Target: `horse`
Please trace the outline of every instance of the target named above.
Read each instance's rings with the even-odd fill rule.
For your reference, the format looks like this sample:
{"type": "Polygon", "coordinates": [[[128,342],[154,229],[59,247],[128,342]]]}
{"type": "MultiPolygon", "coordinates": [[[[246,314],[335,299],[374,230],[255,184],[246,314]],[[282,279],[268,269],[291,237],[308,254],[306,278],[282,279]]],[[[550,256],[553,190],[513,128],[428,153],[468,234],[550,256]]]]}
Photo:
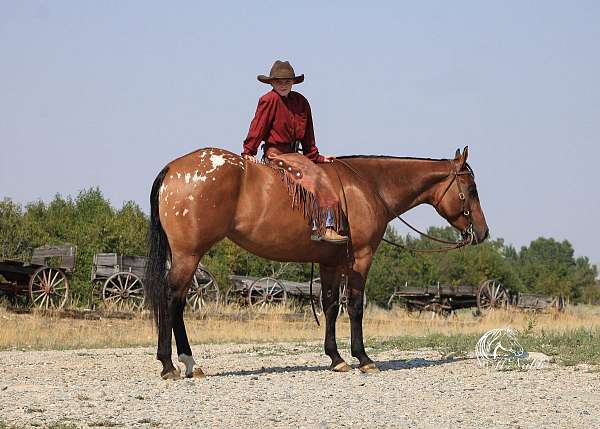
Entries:
{"type": "Polygon", "coordinates": [[[489,231],[479,200],[473,171],[467,163],[468,151],[466,146],[462,152],[457,150],[454,159],[438,159],[380,156],[355,156],[339,157],[331,163],[319,164],[336,187],[344,206],[350,240],[346,245],[311,240],[311,222],[305,218],[301,210],[291,207],[291,198],[280,173],[270,166],[245,160],[236,154],[219,148],[202,148],[172,161],[165,166],[155,179],[150,194],[149,260],[145,280],[146,298],[152,309],[158,333],[157,359],[162,363],[161,377],[165,379],[181,378],[180,369],[173,365],[171,340],[174,333],[179,362],[185,364],[185,377],[204,376],[202,370],[195,364],[187,336],[183,315],[186,294],[199,261],[210,248],[225,237],[252,253],[270,260],[319,263],[325,324],[324,352],[331,360],[330,371],[345,372],[352,369],[339,354],[336,342],[335,324],[338,313],[339,286],[344,276],[347,283],[348,312],[351,326],[351,355],[359,361],[358,369],[364,373],[377,372],[378,368],[366,353],[363,341],[363,292],[373,257],[384,235],[388,223],[395,217],[420,204],[429,204],[472,244],[480,243],[488,237],[489,231]]]}

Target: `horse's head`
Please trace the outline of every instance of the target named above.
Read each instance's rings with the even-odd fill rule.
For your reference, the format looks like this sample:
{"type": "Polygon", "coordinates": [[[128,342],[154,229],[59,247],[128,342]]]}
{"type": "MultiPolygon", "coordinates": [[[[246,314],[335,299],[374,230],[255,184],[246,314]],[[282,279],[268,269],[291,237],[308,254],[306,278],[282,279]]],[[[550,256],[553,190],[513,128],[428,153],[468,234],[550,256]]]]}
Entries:
{"type": "Polygon", "coordinates": [[[439,214],[446,219],[449,223],[460,231],[464,240],[471,240],[472,244],[480,243],[488,237],[489,231],[479,200],[473,171],[467,163],[468,150],[466,146],[461,154],[458,149],[454,159],[450,161],[451,165],[448,177],[441,182],[435,192],[433,205],[439,214]]]}

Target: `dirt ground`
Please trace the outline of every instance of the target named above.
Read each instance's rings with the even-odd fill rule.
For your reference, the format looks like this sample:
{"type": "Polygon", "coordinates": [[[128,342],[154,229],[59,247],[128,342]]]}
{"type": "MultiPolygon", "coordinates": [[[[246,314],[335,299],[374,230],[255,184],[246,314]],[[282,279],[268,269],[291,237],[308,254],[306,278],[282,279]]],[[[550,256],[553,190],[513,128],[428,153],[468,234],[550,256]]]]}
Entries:
{"type": "MultiPolygon", "coordinates": [[[[161,365],[154,359],[154,348],[143,348],[24,352],[18,351],[0,352],[0,426],[65,428],[72,427],[287,427],[332,428],[337,427],[480,428],[484,427],[505,428],[584,428],[597,427],[600,417],[600,373],[595,366],[566,367],[547,362],[542,369],[499,371],[489,368],[479,368],[475,358],[443,358],[436,352],[426,350],[408,351],[397,350],[371,351],[382,372],[366,376],[356,369],[348,373],[333,373],[326,370],[328,359],[322,354],[320,343],[253,345],[207,345],[194,347],[197,360],[207,374],[207,378],[164,381],[157,376],[161,365]]],[[[347,361],[356,364],[346,353],[347,361]]]]}

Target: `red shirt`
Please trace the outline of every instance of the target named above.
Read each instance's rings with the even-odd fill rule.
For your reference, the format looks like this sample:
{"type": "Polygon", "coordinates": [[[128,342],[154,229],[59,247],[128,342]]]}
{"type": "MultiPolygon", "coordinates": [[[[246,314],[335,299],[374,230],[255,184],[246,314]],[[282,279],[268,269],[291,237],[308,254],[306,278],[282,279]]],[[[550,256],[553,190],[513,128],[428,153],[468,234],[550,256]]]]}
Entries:
{"type": "Polygon", "coordinates": [[[273,90],[260,97],[254,119],[251,122],[249,131],[243,145],[244,149],[243,154],[256,155],[259,145],[263,141],[273,144],[290,144],[299,139],[302,143],[303,153],[314,162],[324,162],[324,157],[319,152],[316,146],[310,106],[306,98],[297,92],[292,91],[284,98],[273,90]]]}

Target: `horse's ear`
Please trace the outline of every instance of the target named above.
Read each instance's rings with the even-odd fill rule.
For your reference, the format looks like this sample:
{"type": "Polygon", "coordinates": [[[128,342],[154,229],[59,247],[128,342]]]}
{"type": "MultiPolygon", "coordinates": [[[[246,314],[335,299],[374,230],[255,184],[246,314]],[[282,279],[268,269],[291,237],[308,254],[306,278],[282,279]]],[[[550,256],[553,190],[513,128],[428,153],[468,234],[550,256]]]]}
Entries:
{"type": "Polygon", "coordinates": [[[461,153],[459,148],[457,148],[455,154],[455,160],[458,160],[461,155],[461,153]]]}
{"type": "Polygon", "coordinates": [[[468,156],[468,146],[465,146],[462,153],[459,158],[459,164],[460,162],[459,171],[460,171],[465,168],[465,166],[468,156]]]}

